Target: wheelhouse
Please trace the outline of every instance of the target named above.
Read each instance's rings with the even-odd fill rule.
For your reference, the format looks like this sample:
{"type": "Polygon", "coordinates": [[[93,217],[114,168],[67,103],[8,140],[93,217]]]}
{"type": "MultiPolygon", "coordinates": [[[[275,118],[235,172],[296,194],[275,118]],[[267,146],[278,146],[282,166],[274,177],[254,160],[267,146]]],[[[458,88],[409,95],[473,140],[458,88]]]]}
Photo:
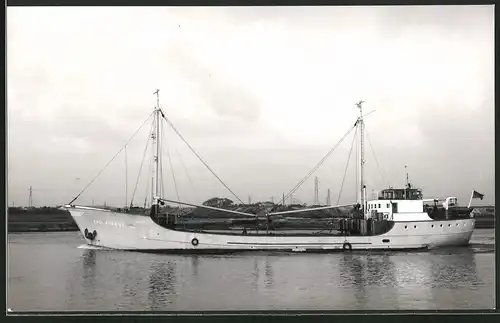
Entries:
{"type": "Polygon", "coordinates": [[[412,188],[408,184],[409,188],[397,189],[392,188],[386,189],[381,191],[378,197],[379,200],[422,200],[422,190],[417,188],[412,188]]]}

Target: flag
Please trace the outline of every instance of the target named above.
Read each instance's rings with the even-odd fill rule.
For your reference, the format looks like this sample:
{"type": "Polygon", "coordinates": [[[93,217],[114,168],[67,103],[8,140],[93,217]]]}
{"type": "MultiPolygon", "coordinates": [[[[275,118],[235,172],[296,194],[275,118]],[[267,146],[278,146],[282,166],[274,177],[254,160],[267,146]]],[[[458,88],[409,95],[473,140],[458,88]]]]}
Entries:
{"type": "Polygon", "coordinates": [[[473,198],[478,198],[482,200],[484,196],[484,194],[482,194],[474,190],[473,189],[473,193],[472,198],[475,199],[473,198]]]}

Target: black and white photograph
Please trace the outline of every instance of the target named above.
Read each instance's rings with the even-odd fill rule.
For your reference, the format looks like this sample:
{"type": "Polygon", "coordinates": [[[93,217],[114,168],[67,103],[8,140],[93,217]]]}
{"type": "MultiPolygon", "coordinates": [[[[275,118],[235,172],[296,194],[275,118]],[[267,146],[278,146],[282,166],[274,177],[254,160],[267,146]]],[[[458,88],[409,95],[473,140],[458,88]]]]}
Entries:
{"type": "Polygon", "coordinates": [[[218,6],[111,7],[19,6],[6,8],[6,26],[7,314],[24,313],[227,311],[391,311],[486,310],[495,309],[495,270],[494,5],[393,6],[218,6]]]}

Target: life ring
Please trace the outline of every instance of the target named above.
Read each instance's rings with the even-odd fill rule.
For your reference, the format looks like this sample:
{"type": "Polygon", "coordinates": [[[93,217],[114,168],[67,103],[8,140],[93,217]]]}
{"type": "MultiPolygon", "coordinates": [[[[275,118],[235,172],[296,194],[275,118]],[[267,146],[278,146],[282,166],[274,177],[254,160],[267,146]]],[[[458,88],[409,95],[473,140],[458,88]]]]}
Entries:
{"type": "Polygon", "coordinates": [[[193,246],[197,246],[199,243],[199,242],[197,238],[193,238],[191,241],[191,242],[193,246]]]}
{"type": "Polygon", "coordinates": [[[345,242],[343,245],[343,250],[345,251],[349,250],[347,251],[352,251],[352,246],[349,242],[345,242]]]}

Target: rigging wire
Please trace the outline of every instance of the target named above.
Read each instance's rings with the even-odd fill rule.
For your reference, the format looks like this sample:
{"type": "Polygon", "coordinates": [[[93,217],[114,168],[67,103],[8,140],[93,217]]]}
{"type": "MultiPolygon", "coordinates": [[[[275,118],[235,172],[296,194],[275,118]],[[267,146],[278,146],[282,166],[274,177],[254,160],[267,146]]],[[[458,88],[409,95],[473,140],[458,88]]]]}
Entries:
{"type": "Polygon", "coordinates": [[[193,190],[195,196],[195,200],[197,197],[197,193],[195,187],[187,169],[187,168],[183,160],[182,156],[178,150],[176,149],[177,154],[178,154],[182,165],[184,169],[189,182],[193,190]]]}
{"type": "Polygon", "coordinates": [[[161,179],[160,188],[160,193],[159,195],[160,197],[166,195],[164,187],[164,179],[163,160],[163,148],[164,136],[163,125],[160,121],[159,126],[159,131],[161,134],[161,136],[158,136],[158,139],[161,139],[160,144],[160,156],[161,154],[162,158],[160,158],[160,181],[161,179]]]}
{"type": "Polygon", "coordinates": [[[145,147],[143,154],[139,171],[133,193],[131,199],[130,208],[132,208],[135,195],[138,185],[140,177],[142,171],[145,158],[147,150],[149,146],[149,141],[153,127],[153,123],[152,122],[150,129],[150,130],[147,135],[147,139],[145,147]]]}
{"type": "Polygon", "coordinates": [[[174,170],[173,165],[171,158],[170,150],[169,149],[168,144],[166,144],[167,157],[168,157],[170,168],[172,175],[172,177],[176,194],[178,202],[180,199],[177,184],[174,170]]]}
{"type": "Polygon", "coordinates": [[[205,166],[219,181],[241,204],[245,204],[217,175],[208,165],[194,149],[184,138],[179,132],[168,118],[164,114],[162,109],[160,109],[160,112],[162,116],[165,120],[179,137],[205,166]]]}
{"type": "Polygon", "coordinates": [[[127,207],[128,203],[128,165],[127,150],[125,145],[125,152],[124,150],[125,156],[125,207],[127,207]]]}
{"type": "Polygon", "coordinates": [[[388,183],[382,171],[377,158],[370,139],[365,124],[364,128],[370,147],[374,156],[375,161],[380,174],[385,185],[388,187],[388,183]]]}
{"type": "MultiPolygon", "coordinates": [[[[339,205],[340,200],[343,188],[349,165],[352,153],[353,147],[354,149],[354,144],[356,140],[356,135],[354,135],[346,164],[346,165],[341,185],[339,192],[339,195],[337,200],[336,205],[339,205]]],[[[335,213],[332,213],[331,220],[331,226],[328,230],[330,233],[333,229],[333,228],[335,213]]],[[[318,233],[321,233],[326,231],[328,229],[325,229],[318,231],[318,233]]],[[[336,210],[332,210],[332,212],[339,212],[336,210]]]]}
{"type": "MultiPolygon", "coordinates": [[[[347,132],[335,145],[320,161],[296,186],[287,194],[283,200],[287,200],[309,177],[323,164],[326,160],[351,132],[356,126],[357,124],[357,120],[356,122],[347,132]]],[[[279,205],[283,203],[282,201],[281,203],[277,205],[279,205]]]]}
{"type": "Polygon", "coordinates": [[[142,128],[147,122],[151,117],[153,115],[153,111],[148,117],[136,131],[126,142],[125,144],[113,157],[105,166],[102,170],[100,170],[94,178],[68,203],[70,205],[79,198],[82,193],[91,185],[95,182],[95,181],[100,175],[114,160],[126,147],[128,144],[142,128]]]}
{"type": "Polygon", "coordinates": [[[352,141],[351,146],[344,173],[340,189],[338,198],[336,204],[338,205],[340,200],[344,184],[348,169],[349,164],[356,137],[357,136],[353,136],[353,140],[352,141]]]}

